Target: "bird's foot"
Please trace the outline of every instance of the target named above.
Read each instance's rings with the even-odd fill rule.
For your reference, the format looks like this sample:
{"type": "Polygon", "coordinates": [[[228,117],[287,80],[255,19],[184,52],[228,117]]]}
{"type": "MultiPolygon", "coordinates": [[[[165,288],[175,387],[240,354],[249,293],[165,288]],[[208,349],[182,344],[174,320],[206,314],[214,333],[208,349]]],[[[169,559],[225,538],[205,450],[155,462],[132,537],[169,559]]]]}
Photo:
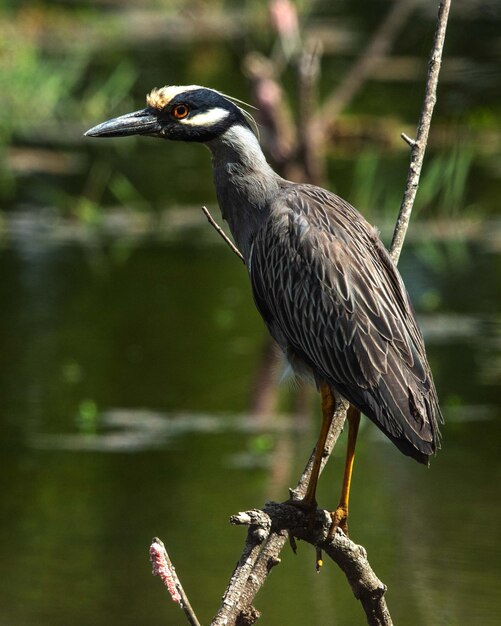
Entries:
{"type": "Polygon", "coordinates": [[[287,500],[284,503],[295,507],[305,512],[316,511],[317,507],[317,503],[316,500],[306,499],[307,498],[296,499],[291,497],[287,500]]]}
{"type": "Polygon", "coordinates": [[[329,541],[332,540],[336,532],[337,528],[340,528],[347,537],[349,536],[348,531],[347,518],[348,520],[348,508],[339,504],[335,511],[330,512],[331,520],[331,526],[329,530],[327,538],[329,541]]]}
{"type": "MultiPolygon", "coordinates": [[[[315,525],[317,508],[317,503],[315,499],[309,499],[305,498],[299,499],[293,499],[292,497],[284,503],[295,507],[303,511],[308,518],[308,531],[313,531],[315,525]]],[[[316,560],[315,564],[316,572],[319,573],[323,565],[322,552],[317,546],[316,551],[316,560]]],[[[294,537],[289,530],[289,540],[294,553],[298,552],[294,537]]]]}
{"type": "Polygon", "coordinates": [[[315,499],[310,499],[304,498],[298,499],[294,499],[291,497],[283,503],[288,504],[297,508],[304,512],[308,517],[308,525],[310,530],[312,530],[314,526],[315,522],[317,507],[317,503],[315,499]]]}

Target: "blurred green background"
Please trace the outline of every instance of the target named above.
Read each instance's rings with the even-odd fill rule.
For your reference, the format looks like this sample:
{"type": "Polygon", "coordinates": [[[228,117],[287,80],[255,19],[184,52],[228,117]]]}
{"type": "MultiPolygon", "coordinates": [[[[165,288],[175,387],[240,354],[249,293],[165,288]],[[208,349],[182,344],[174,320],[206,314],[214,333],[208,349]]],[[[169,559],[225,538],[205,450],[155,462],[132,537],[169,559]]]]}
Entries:
{"type": "MultiPolygon", "coordinates": [[[[244,269],[208,225],[199,207],[206,203],[218,219],[208,155],[202,147],[137,138],[102,142],[83,138],[84,130],[113,116],[143,107],[146,92],[164,84],[204,84],[249,101],[252,93],[241,64],[249,51],[275,55],[278,44],[266,1],[108,0],[36,2],[3,0],[0,11],[0,418],[2,462],[0,537],[0,624],[19,626],[177,624],[185,619],[150,572],[147,547],[155,534],[165,541],[194,607],[205,624],[214,613],[245,538],[242,530],[228,526],[230,514],[287,496],[314,444],[320,414],[313,395],[305,415],[296,413],[287,382],[279,388],[278,411],[258,418],[249,412],[266,332],[253,305],[244,269]]],[[[351,504],[351,536],[367,548],[372,565],[389,589],[387,599],[396,624],[498,625],[500,608],[500,424],[501,166],[501,3],[490,0],[455,0],[450,20],[438,101],[414,217],[399,265],[418,313],[446,420],[443,449],[428,471],[399,454],[370,423],[362,426],[351,504]]],[[[436,5],[422,0],[392,43],[391,52],[335,123],[327,156],[328,186],[356,206],[389,238],[405,183],[409,152],[399,133],[413,134],[421,106],[428,55],[434,34],[436,5]]],[[[297,558],[287,550],[256,601],[264,624],[361,625],[365,619],[341,573],[329,562],[317,577],[312,548],[301,544],[297,558]]],[[[298,1],[303,36],[322,42],[321,101],[341,82],[391,6],[389,0],[298,1]]],[[[341,441],[320,483],[320,503],[327,508],[336,504],[345,442],[341,441]]],[[[283,82],[293,112],[297,110],[293,63],[284,69],[283,82]]]]}

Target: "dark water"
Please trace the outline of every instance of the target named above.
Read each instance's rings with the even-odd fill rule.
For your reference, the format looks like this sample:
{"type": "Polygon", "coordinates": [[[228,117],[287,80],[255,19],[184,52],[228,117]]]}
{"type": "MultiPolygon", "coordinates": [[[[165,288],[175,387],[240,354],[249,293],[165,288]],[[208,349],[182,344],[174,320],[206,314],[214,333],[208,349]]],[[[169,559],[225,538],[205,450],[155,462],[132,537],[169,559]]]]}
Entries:
{"type": "MultiPolygon", "coordinates": [[[[140,237],[127,225],[121,236],[105,236],[98,226],[112,206],[147,208],[160,218],[163,209],[214,202],[208,155],[201,147],[147,140],[93,143],[80,138],[85,122],[79,117],[73,135],[42,141],[37,127],[15,139],[24,151],[56,148],[78,157],[79,169],[65,174],[39,170],[14,173],[7,192],[2,187],[0,225],[0,446],[2,462],[0,500],[0,623],[10,626],[146,626],[185,620],[150,571],[148,548],[153,535],[163,538],[202,623],[213,615],[245,539],[245,532],[228,524],[230,514],[287,496],[314,444],[320,417],[316,397],[305,420],[290,419],[291,393],[286,383],[280,388],[280,414],[259,421],[247,415],[265,331],[251,301],[245,270],[201,220],[180,211],[181,229],[160,228],[140,237]],[[61,234],[52,222],[56,212],[70,215],[61,234]]],[[[499,32],[501,13],[495,2],[458,3],[449,27],[444,66],[430,147],[418,199],[421,215],[448,223],[447,238],[431,237],[413,222],[410,234],[422,233],[405,247],[400,266],[420,319],[446,420],[443,449],[427,470],[399,454],[371,424],[362,424],[352,493],[350,528],[352,538],[367,548],[372,566],[389,588],[387,599],[396,625],[498,626],[501,609],[501,467],[500,348],[501,254],[499,216],[499,32]],[[464,237],[460,218],[493,219],[478,228],[481,236],[464,237]],[[462,164],[466,172],[463,182],[455,174],[462,164]]],[[[242,54],[253,47],[270,48],[267,34],[247,31],[224,40],[130,42],[96,54],[82,83],[82,99],[92,79],[110,76],[122,60],[138,69],[127,110],[141,107],[145,93],[157,84],[207,83],[247,100],[250,93],[241,69],[242,54]]],[[[301,544],[297,557],[287,550],[256,600],[264,624],[351,626],[365,621],[339,569],[328,562],[317,577],[312,548],[301,544]]],[[[337,146],[328,163],[329,187],[352,201],[377,224],[395,217],[407,168],[407,149],[375,143],[371,134],[337,146]]],[[[315,3],[311,20],[347,34],[349,45],[323,59],[322,96],[338,82],[388,8],[388,2],[315,3]]],[[[423,71],[410,77],[370,80],[348,112],[372,116],[392,116],[396,138],[405,123],[415,124],[421,104],[423,71]]],[[[424,59],[429,52],[435,17],[420,11],[391,48],[395,56],[424,59]]],[[[327,508],[337,503],[344,446],[342,440],[320,482],[319,502],[327,508]]],[[[293,93],[292,71],[284,80],[293,93]]],[[[106,112],[106,117],[126,112],[120,108],[106,112]]]]}
{"type": "MultiPolygon", "coordinates": [[[[174,243],[145,242],[118,256],[111,243],[85,247],[19,239],[0,253],[0,290],[2,474],[0,540],[4,576],[0,591],[3,623],[21,625],[183,623],[159,582],[151,578],[147,550],[152,535],[164,538],[200,618],[206,622],[214,612],[245,536],[227,523],[231,513],[263,504],[266,499],[285,497],[314,443],[319,414],[314,403],[305,431],[283,416],[258,424],[246,417],[252,378],[258,362],[264,331],[252,304],[243,268],[220,242],[193,244],[202,234],[196,229],[174,243]]],[[[499,320],[493,315],[499,296],[499,257],[478,244],[464,242],[464,259],[459,264],[449,245],[435,244],[444,266],[438,273],[421,260],[423,244],[415,243],[402,257],[402,269],[419,311],[447,421],[443,449],[428,471],[402,456],[368,423],[362,429],[353,488],[351,534],[368,549],[373,568],[389,587],[388,599],[396,624],[497,624],[499,620],[500,552],[499,375],[499,320]],[[422,310],[432,292],[435,312],[422,310]]],[[[364,623],[360,610],[336,566],[327,564],[319,577],[314,572],[314,553],[302,544],[296,558],[287,550],[256,602],[265,623],[325,624],[327,614],[341,624],[364,623]]],[[[321,481],[320,502],[332,506],[337,496],[343,452],[341,443],[321,481]]]]}

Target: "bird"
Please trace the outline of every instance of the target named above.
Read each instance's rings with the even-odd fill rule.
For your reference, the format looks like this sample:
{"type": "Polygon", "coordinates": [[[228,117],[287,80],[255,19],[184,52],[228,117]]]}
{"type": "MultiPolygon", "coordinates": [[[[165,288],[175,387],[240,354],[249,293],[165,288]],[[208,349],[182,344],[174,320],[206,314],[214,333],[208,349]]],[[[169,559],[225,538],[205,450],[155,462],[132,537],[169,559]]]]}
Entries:
{"type": "Polygon", "coordinates": [[[324,447],[338,398],[347,400],[348,441],[340,500],[331,515],[330,538],[338,527],[347,534],[350,487],[361,412],[368,417],[402,453],[427,466],[441,444],[439,425],[443,419],[423,340],[410,299],[398,270],[379,237],[378,231],[346,200],[321,187],[289,181],[279,176],[268,163],[260,146],[256,123],[241,101],[214,89],[197,85],[169,85],[154,89],[147,95],[145,108],[103,122],[84,133],[89,137],[107,138],[140,135],[170,140],[205,144],[211,152],[214,186],[221,213],[244,260],[249,276],[254,302],[271,335],[280,347],[296,375],[315,384],[321,395],[322,423],[315,450],[312,471],[304,496],[291,503],[306,510],[317,510],[316,491],[324,447]]]}

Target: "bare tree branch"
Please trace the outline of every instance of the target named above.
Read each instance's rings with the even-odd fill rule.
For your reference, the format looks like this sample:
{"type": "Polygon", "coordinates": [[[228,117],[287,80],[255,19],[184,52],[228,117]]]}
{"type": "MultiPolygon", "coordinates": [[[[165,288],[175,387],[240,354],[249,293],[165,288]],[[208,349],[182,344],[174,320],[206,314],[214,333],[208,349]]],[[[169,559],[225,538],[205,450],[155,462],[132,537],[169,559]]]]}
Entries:
{"type": "MultiPolygon", "coordinates": [[[[251,606],[255,596],[264,583],[272,567],[280,563],[279,555],[287,540],[290,535],[285,528],[278,528],[273,530],[265,537],[255,535],[253,529],[250,528],[242,556],[239,561],[224,595],[218,612],[211,623],[211,626],[220,626],[234,624],[238,624],[237,620],[240,612],[245,611],[251,606]],[[238,589],[238,593],[233,592],[238,589]]],[[[347,403],[341,399],[336,405],[336,409],[327,440],[323,451],[322,472],[338,438],[342,431],[346,415],[347,403]]],[[[314,450],[295,488],[291,493],[292,499],[299,499],[303,497],[310,477],[313,464],[314,450]]]]}
{"type": "Polygon", "coordinates": [[[360,600],[365,610],[369,625],[390,626],[392,622],[384,598],[386,588],[373,571],[368,561],[365,549],[351,541],[342,531],[338,530],[332,539],[327,538],[331,520],[328,511],[316,510],[313,528],[309,514],[289,504],[269,502],[262,510],[253,510],[237,514],[230,519],[231,523],[238,525],[248,525],[250,533],[266,536],[271,532],[285,531],[289,534],[311,544],[324,552],[337,563],[346,576],[356,598],[360,600]]]}
{"type": "Polygon", "coordinates": [[[416,145],[416,141],[410,138],[409,136],[402,132],[401,135],[401,137],[411,148],[415,146],[416,145]]]}
{"type": "Polygon", "coordinates": [[[208,220],[210,224],[223,239],[225,242],[245,265],[245,261],[242,255],[238,249],[228,237],[225,233],[223,229],[219,226],[212,216],[207,208],[203,205],[202,209],[208,220]]]}
{"type": "Polygon", "coordinates": [[[152,541],[149,552],[153,575],[159,576],[169,592],[173,601],[178,604],[183,610],[191,626],[201,626],[197,618],[179,579],[173,565],[162,541],[155,537],[152,541]]]}
{"type": "Polygon", "coordinates": [[[433,111],[436,101],[436,96],[439,73],[440,69],[451,0],[441,0],[438,13],[437,27],[430,59],[424,101],[418,126],[417,135],[411,150],[410,164],[406,186],[390,249],[390,253],[393,260],[397,264],[408,226],[417,190],[429,133],[433,111]]]}

